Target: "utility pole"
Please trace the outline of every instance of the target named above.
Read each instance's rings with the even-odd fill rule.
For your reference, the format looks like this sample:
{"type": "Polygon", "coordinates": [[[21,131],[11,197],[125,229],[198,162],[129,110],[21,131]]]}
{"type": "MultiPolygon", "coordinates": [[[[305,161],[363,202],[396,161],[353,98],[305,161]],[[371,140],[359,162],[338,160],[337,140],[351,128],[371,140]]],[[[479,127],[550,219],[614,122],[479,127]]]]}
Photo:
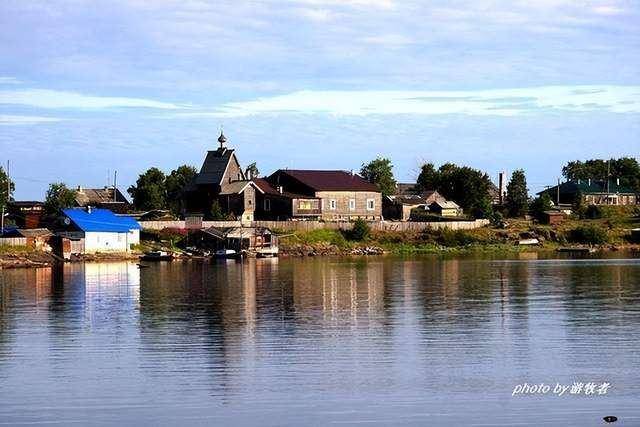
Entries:
{"type": "Polygon", "coordinates": [[[11,184],[9,172],[10,161],[8,159],[7,162],[6,176],[7,182],[7,192],[6,201],[3,203],[2,208],[0,215],[1,215],[0,226],[0,235],[4,235],[5,212],[5,208],[8,204],[10,197],[10,192],[11,184]]]}
{"type": "Polygon", "coordinates": [[[559,206],[560,204],[560,178],[557,179],[556,201],[556,205],[559,206]]]}
{"type": "Polygon", "coordinates": [[[115,202],[117,201],[116,197],[117,187],[117,170],[114,171],[113,191],[113,202],[115,202]]]}

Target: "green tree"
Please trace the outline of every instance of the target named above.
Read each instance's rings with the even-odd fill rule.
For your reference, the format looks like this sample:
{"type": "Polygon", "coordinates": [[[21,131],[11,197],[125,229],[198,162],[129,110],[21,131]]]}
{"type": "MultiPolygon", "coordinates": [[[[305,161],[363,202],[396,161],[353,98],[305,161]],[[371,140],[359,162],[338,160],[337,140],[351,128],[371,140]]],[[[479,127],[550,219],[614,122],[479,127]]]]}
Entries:
{"type": "Polygon", "coordinates": [[[578,190],[573,201],[572,206],[572,212],[580,218],[584,218],[586,212],[587,206],[585,197],[582,191],[578,190]]]}
{"type": "Polygon", "coordinates": [[[166,187],[165,183],[166,179],[165,174],[157,168],[152,167],[138,177],[136,185],[129,187],[128,192],[133,199],[133,203],[136,209],[145,211],[157,209],[166,209],[167,205],[167,200],[166,187]]]}
{"type": "Polygon", "coordinates": [[[50,184],[45,197],[44,207],[47,214],[52,215],[56,215],[63,209],[75,206],[76,202],[76,196],[77,192],[67,187],[65,183],[54,183],[50,184]]]}
{"type": "Polygon", "coordinates": [[[584,161],[573,161],[569,162],[562,168],[562,172],[565,178],[569,180],[586,180],[591,179],[606,180],[608,176],[611,180],[619,179],[622,186],[629,187],[636,191],[640,191],[640,164],[636,158],[628,157],[621,157],[623,158],[604,160],[606,159],[592,159],[584,161]]]}
{"type": "Polygon", "coordinates": [[[170,173],[165,180],[165,188],[167,199],[167,203],[169,208],[175,215],[179,215],[181,212],[182,205],[181,201],[184,187],[188,184],[192,182],[198,172],[195,167],[187,165],[182,165],[170,173]]]}
{"type": "Polygon", "coordinates": [[[211,220],[216,221],[220,221],[228,219],[228,215],[225,214],[222,209],[218,201],[216,200],[215,199],[212,203],[210,211],[210,216],[211,220]]]}
{"type": "Polygon", "coordinates": [[[447,163],[440,166],[437,171],[431,164],[424,165],[418,180],[418,184],[421,189],[431,189],[436,190],[446,198],[454,201],[462,207],[464,211],[477,218],[489,218],[492,214],[491,197],[489,192],[492,185],[489,176],[484,172],[465,166],[458,166],[452,163],[447,163]]]}
{"type": "Polygon", "coordinates": [[[254,163],[249,164],[245,171],[245,175],[247,179],[253,178],[257,178],[259,175],[259,170],[255,161],[254,163]]]}
{"type": "Polygon", "coordinates": [[[349,237],[353,240],[358,241],[362,241],[367,239],[370,235],[371,229],[368,223],[362,218],[359,218],[354,221],[352,229],[350,230],[349,237]]]}
{"type": "Polygon", "coordinates": [[[12,200],[12,195],[15,190],[15,184],[10,179],[4,169],[0,165],[0,209],[6,206],[8,202],[12,200]]]}
{"type": "Polygon", "coordinates": [[[539,220],[542,220],[543,214],[546,211],[552,209],[553,205],[551,198],[548,193],[544,192],[538,197],[533,200],[530,204],[530,212],[533,217],[539,220]]]}
{"type": "Polygon", "coordinates": [[[439,187],[439,181],[438,183],[439,176],[438,172],[435,167],[432,163],[427,163],[422,165],[420,173],[417,179],[417,187],[419,191],[424,191],[431,190],[435,189],[439,187]]]}
{"type": "Polygon", "coordinates": [[[395,193],[396,187],[396,181],[393,175],[393,166],[390,160],[386,158],[378,158],[366,164],[363,164],[360,171],[361,176],[368,181],[377,185],[378,189],[385,195],[390,195],[395,193]]]}
{"type": "Polygon", "coordinates": [[[511,179],[507,186],[506,205],[509,215],[516,217],[524,215],[527,212],[529,199],[525,174],[523,169],[513,171],[511,179]]]}

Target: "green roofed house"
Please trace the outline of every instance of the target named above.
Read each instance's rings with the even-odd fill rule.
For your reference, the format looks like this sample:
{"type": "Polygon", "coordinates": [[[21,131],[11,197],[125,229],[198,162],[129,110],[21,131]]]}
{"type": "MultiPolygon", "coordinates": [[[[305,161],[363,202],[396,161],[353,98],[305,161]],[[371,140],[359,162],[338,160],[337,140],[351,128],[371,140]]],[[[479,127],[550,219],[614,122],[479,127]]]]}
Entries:
{"type": "Polygon", "coordinates": [[[620,185],[620,179],[606,181],[589,179],[587,180],[581,180],[569,181],[562,183],[558,186],[553,186],[536,194],[541,195],[545,193],[557,204],[570,204],[574,203],[578,194],[581,193],[585,199],[585,202],[590,205],[637,205],[640,201],[637,192],[632,188],[620,185]]]}

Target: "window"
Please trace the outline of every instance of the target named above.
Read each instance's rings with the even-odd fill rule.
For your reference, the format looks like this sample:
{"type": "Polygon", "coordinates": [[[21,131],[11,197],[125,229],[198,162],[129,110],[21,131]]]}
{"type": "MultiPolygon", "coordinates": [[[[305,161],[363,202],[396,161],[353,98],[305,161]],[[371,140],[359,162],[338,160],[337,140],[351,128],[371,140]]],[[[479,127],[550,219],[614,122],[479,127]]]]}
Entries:
{"type": "Polygon", "coordinates": [[[349,210],[354,211],[356,208],[356,200],[354,199],[349,199],[349,210]]]}
{"type": "Polygon", "coordinates": [[[310,210],[314,208],[311,200],[299,200],[298,204],[298,208],[301,210],[310,210]]]}
{"type": "Polygon", "coordinates": [[[266,211],[270,211],[271,207],[270,199],[264,199],[264,210],[266,211]]]}
{"type": "Polygon", "coordinates": [[[367,210],[375,210],[375,199],[367,199],[367,210]]]}
{"type": "Polygon", "coordinates": [[[336,200],[335,199],[331,199],[329,202],[329,209],[334,210],[336,210],[337,204],[336,200]]]}

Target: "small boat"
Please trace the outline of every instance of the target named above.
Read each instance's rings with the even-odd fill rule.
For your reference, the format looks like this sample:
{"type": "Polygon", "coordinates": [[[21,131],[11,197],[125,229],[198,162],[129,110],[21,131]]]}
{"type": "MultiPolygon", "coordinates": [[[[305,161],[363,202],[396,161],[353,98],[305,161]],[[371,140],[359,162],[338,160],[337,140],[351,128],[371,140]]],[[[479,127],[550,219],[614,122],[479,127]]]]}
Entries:
{"type": "Polygon", "coordinates": [[[215,251],[215,257],[218,258],[234,258],[238,256],[237,252],[235,250],[229,249],[220,249],[215,251]]]}
{"type": "Polygon", "coordinates": [[[587,247],[559,247],[557,250],[558,252],[575,253],[585,254],[592,253],[596,252],[596,249],[587,247]]]}
{"type": "Polygon", "coordinates": [[[144,254],[141,258],[141,260],[148,261],[169,261],[173,259],[173,254],[168,252],[162,251],[149,251],[144,254]]]}

